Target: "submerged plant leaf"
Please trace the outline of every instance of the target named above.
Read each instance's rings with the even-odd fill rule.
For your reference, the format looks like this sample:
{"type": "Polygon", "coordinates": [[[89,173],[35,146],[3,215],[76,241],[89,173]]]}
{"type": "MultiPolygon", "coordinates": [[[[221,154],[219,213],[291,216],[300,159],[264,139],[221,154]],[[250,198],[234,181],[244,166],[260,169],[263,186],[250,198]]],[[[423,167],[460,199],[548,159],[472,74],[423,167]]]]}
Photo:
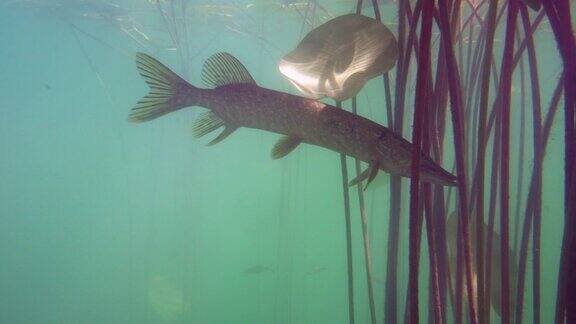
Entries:
{"type": "Polygon", "coordinates": [[[306,96],[317,99],[327,96],[339,101],[347,99],[355,95],[368,80],[384,73],[391,69],[396,63],[398,52],[397,40],[387,27],[373,19],[365,16],[354,14],[348,14],[333,19],[312,30],[299,44],[296,49],[284,56],[279,65],[280,72],[292,82],[306,96]]]}

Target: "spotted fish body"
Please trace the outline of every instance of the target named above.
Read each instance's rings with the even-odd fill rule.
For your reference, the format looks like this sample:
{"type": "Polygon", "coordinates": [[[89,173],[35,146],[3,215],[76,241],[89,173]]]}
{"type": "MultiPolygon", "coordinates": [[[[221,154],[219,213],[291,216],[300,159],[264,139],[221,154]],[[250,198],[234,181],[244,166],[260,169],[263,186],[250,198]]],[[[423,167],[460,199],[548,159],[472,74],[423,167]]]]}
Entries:
{"type": "MultiPolygon", "coordinates": [[[[199,137],[224,126],[224,131],[209,144],[214,144],[222,140],[240,127],[256,128],[284,135],[272,150],[272,158],[280,158],[288,154],[302,142],[326,148],[356,158],[369,164],[369,168],[350,184],[360,183],[364,180],[372,181],[379,170],[406,177],[410,176],[411,152],[412,148],[409,142],[385,127],[373,121],[319,101],[259,87],[240,62],[227,53],[218,53],[208,59],[204,67],[203,80],[214,89],[199,89],[189,84],[153,58],[144,54],[137,54],[137,64],[141,74],[152,89],[150,94],[142,99],[132,111],[131,120],[139,122],[149,120],[170,112],[189,106],[199,106],[211,109],[194,122],[194,134],[199,137]]],[[[421,165],[421,177],[424,181],[444,185],[456,185],[455,177],[433,162],[430,158],[423,155],[421,165]]]]}

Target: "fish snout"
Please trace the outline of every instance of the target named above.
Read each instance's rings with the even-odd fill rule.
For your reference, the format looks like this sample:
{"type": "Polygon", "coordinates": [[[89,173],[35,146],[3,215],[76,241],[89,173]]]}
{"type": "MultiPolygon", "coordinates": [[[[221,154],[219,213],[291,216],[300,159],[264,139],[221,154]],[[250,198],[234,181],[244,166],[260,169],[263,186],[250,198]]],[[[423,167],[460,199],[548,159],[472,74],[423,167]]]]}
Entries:
{"type": "Polygon", "coordinates": [[[457,177],[451,173],[445,170],[440,166],[428,158],[425,158],[421,163],[421,176],[424,181],[445,186],[457,186],[457,177]]]}

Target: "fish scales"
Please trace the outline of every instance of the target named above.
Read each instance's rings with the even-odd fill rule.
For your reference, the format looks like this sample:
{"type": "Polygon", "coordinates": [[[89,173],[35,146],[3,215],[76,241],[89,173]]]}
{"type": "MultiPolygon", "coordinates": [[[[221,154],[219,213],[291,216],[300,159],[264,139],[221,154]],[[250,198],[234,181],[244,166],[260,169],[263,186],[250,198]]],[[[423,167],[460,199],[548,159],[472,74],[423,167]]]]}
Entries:
{"type": "Polygon", "coordinates": [[[315,100],[309,99],[259,87],[255,85],[242,84],[225,86],[212,90],[202,90],[212,94],[203,97],[207,100],[199,105],[209,107],[225,121],[238,126],[254,128],[297,137],[302,139],[306,143],[324,147],[349,155],[357,157],[364,161],[369,162],[373,157],[373,146],[384,129],[375,123],[369,120],[315,100]]]}

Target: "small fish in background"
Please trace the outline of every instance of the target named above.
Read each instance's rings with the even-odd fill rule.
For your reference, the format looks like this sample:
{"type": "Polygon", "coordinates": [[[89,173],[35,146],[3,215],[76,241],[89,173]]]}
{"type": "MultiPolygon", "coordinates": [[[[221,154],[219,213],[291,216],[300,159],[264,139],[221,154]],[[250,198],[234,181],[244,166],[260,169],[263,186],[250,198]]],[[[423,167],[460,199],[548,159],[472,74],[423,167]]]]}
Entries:
{"type": "MultiPolygon", "coordinates": [[[[223,131],[207,145],[213,145],[222,141],[241,127],[260,129],[284,135],[272,149],[272,159],[279,159],[294,151],[302,142],[326,148],[358,159],[368,163],[369,167],[349,184],[356,185],[365,180],[372,181],[380,170],[405,177],[411,177],[412,144],[387,128],[373,121],[319,101],[268,89],[258,86],[250,74],[238,59],[227,53],[218,53],[210,57],[203,66],[202,78],[209,89],[197,88],[187,82],[151,56],[138,52],[136,60],[139,72],[150,88],[149,94],[142,98],[131,111],[129,119],[134,122],[145,122],[186,107],[197,106],[209,108],[193,124],[193,135],[198,138],[223,127],[223,131]]],[[[435,163],[429,157],[422,155],[420,168],[422,181],[443,185],[452,186],[456,185],[456,177],[435,163]]]]}
{"type": "Polygon", "coordinates": [[[245,269],[243,272],[246,275],[252,275],[261,274],[267,272],[274,272],[274,270],[269,266],[256,265],[245,269]]]}
{"type": "Polygon", "coordinates": [[[52,87],[48,84],[46,83],[43,85],[46,90],[52,90],[52,87]]]}
{"type": "Polygon", "coordinates": [[[306,272],[306,275],[313,275],[324,272],[328,269],[325,266],[317,265],[313,267],[313,268],[306,272]]]}
{"type": "Polygon", "coordinates": [[[156,274],[151,277],[148,282],[147,291],[148,302],[151,307],[151,309],[161,322],[172,323],[181,321],[186,305],[183,292],[181,286],[177,284],[166,275],[156,274]]]}
{"type": "MultiPolygon", "coordinates": [[[[491,306],[499,316],[501,313],[501,242],[500,235],[495,232],[491,232],[492,244],[492,249],[490,257],[491,261],[491,277],[490,294],[491,306]]],[[[448,252],[451,280],[455,283],[456,259],[457,218],[456,212],[452,212],[447,220],[446,229],[448,252]]],[[[515,254],[510,248],[509,250],[510,290],[510,315],[512,320],[515,315],[517,277],[518,271],[515,254]]],[[[473,271],[473,285],[476,291],[477,270],[476,261],[477,238],[476,231],[476,222],[473,221],[469,223],[470,229],[469,231],[471,239],[473,271]]],[[[488,227],[484,222],[482,228],[484,236],[483,244],[487,247],[488,227]]],[[[464,279],[464,293],[463,298],[467,297],[466,283],[466,279],[464,279]]],[[[473,299],[476,307],[478,304],[476,295],[473,299]]],[[[454,290],[456,285],[453,284],[454,290]]],[[[511,323],[515,322],[511,320],[511,323]]]]}

